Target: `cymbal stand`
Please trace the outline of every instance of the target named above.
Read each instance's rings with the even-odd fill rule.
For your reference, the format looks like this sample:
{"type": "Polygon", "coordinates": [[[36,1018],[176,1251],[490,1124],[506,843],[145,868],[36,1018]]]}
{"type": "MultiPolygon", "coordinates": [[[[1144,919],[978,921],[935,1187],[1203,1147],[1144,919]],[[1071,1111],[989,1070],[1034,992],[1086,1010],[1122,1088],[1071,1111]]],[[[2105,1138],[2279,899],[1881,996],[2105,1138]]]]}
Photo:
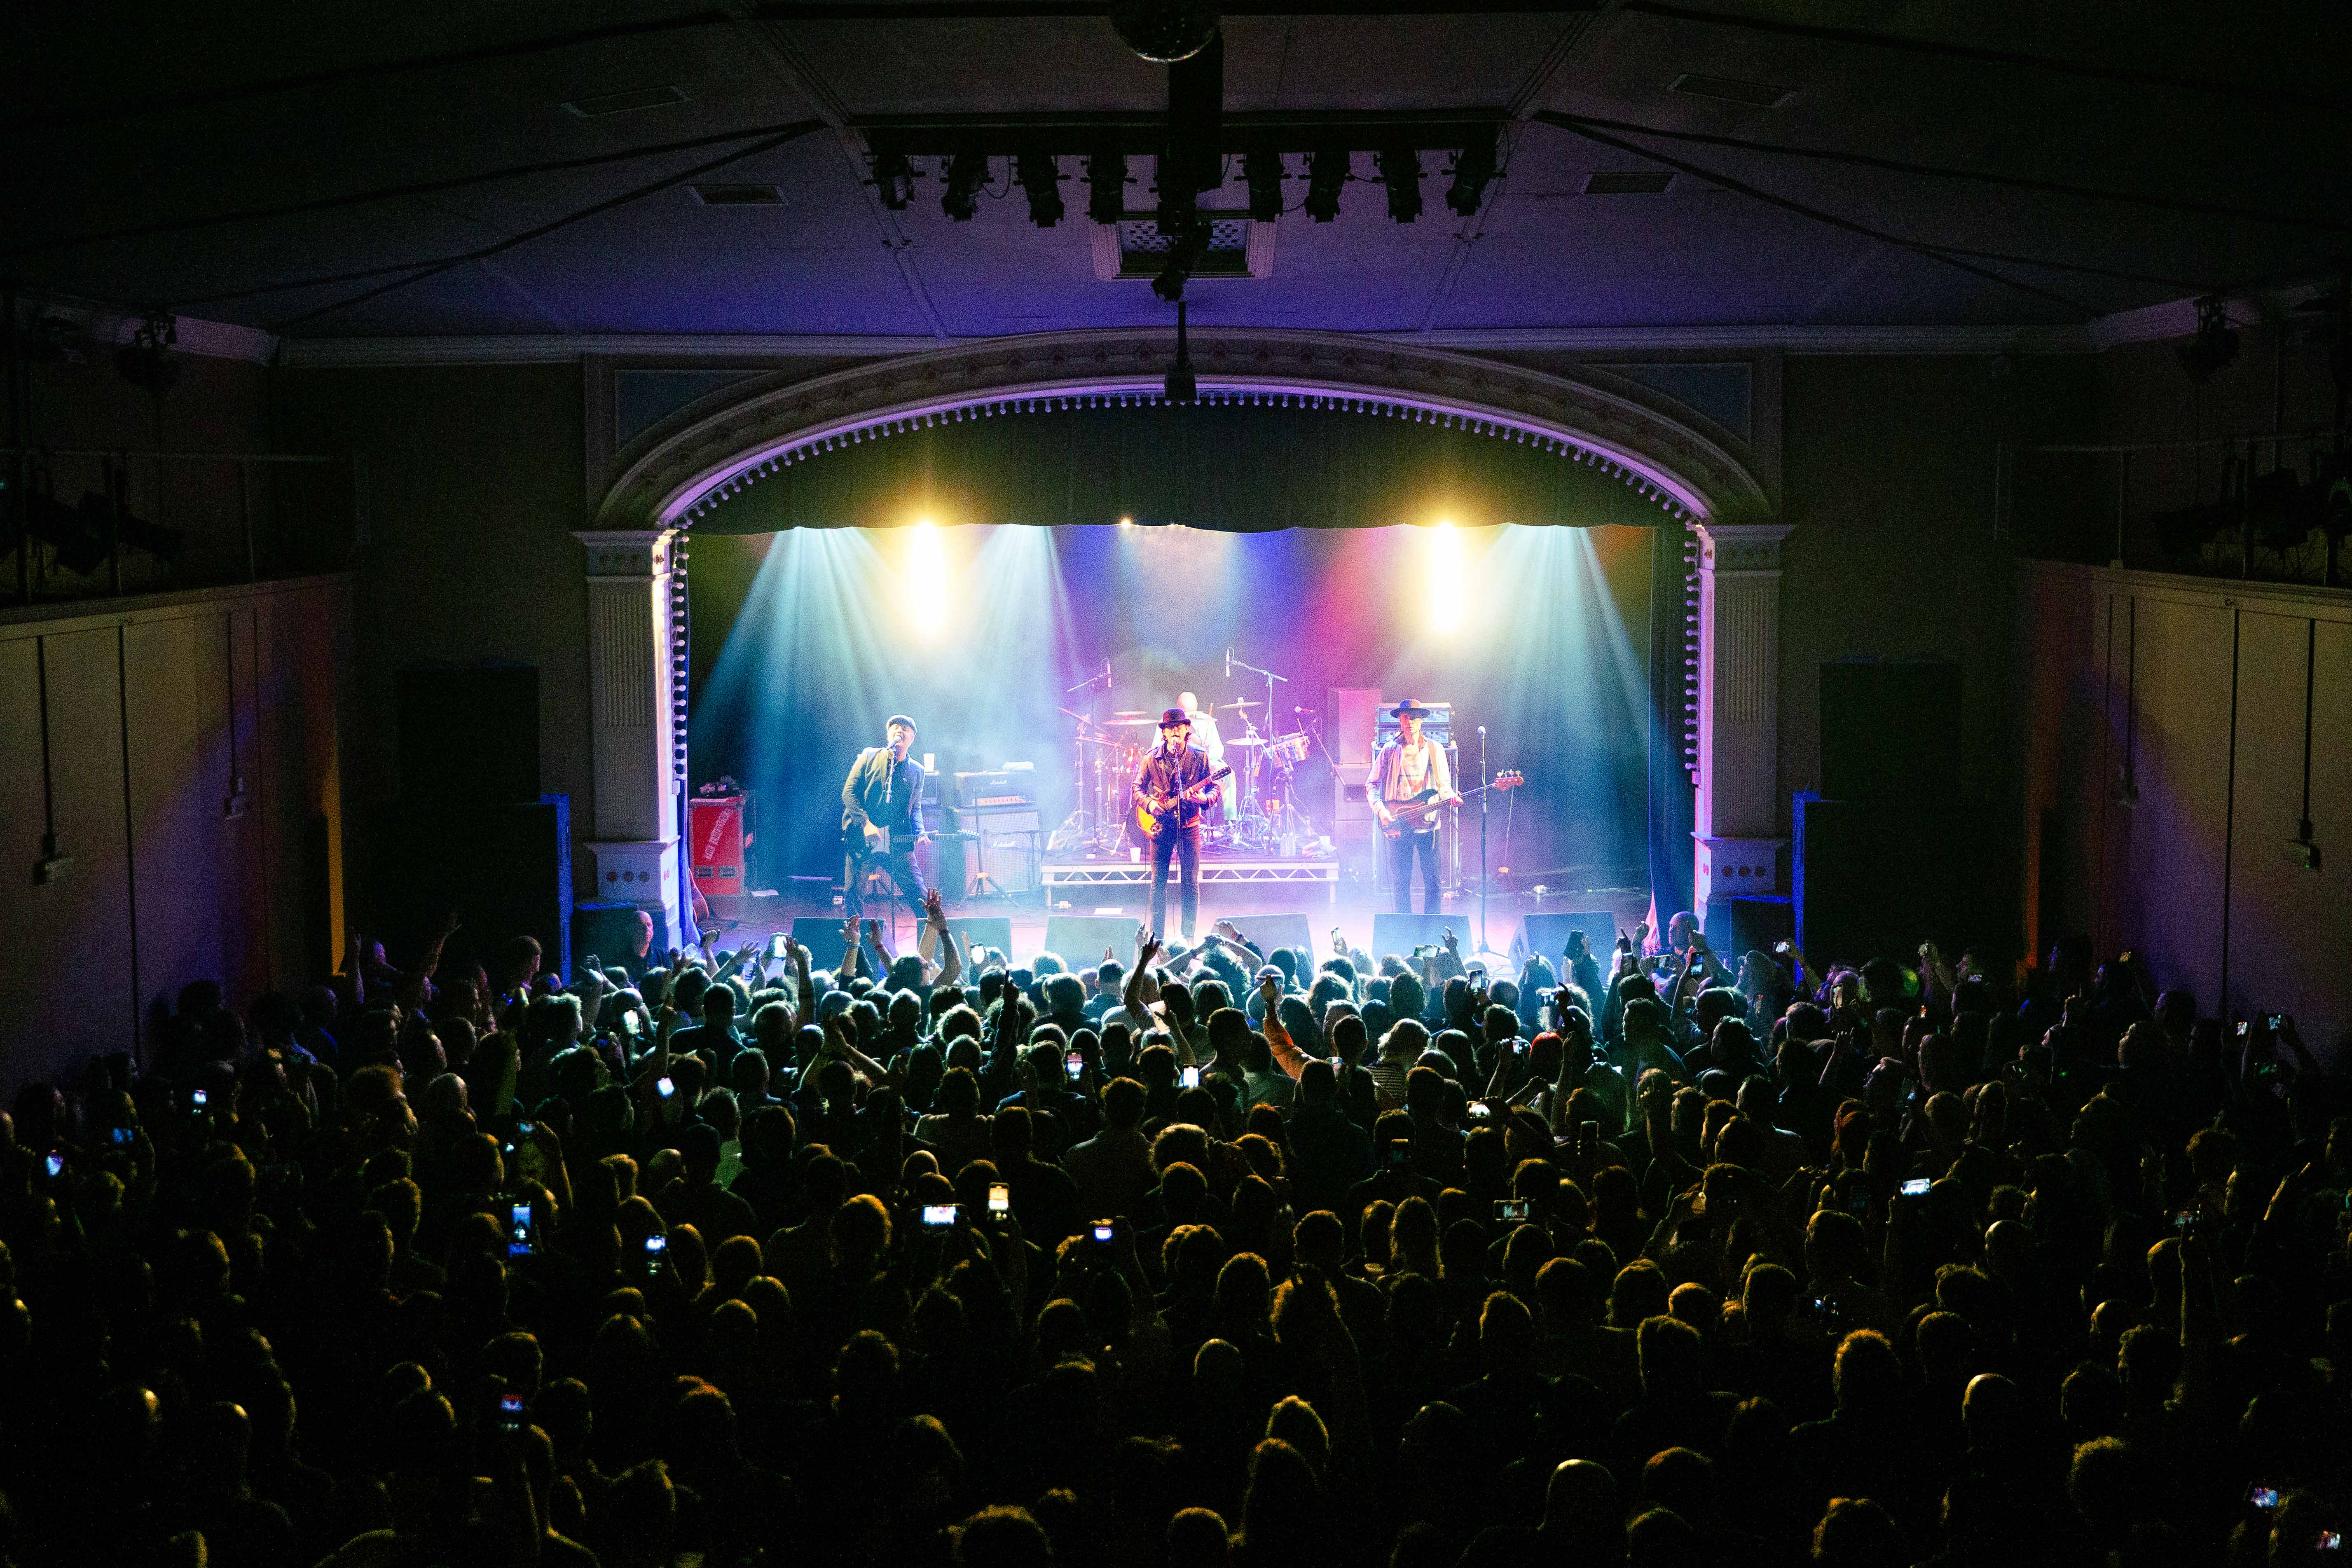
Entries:
{"type": "MultiPolygon", "coordinates": [[[[1264,679],[1265,689],[1266,739],[1270,740],[1276,732],[1274,717],[1274,687],[1276,682],[1289,683],[1289,679],[1233,657],[1228,651],[1229,666],[1250,671],[1264,679]]],[[[1249,793],[1244,806],[1244,818],[1254,820],[1262,807],[1256,779],[1261,768],[1255,765],[1252,770],[1249,793]]],[[[1255,730],[1254,720],[1248,728],[1255,730]]]]}

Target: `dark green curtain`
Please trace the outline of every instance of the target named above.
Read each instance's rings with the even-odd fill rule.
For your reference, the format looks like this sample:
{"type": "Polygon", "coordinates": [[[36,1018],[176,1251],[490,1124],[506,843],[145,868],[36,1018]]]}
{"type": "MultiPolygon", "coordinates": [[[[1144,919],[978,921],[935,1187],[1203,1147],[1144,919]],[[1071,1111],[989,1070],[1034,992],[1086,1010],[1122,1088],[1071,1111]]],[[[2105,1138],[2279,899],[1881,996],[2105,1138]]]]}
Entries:
{"type": "Polygon", "coordinates": [[[925,515],[944,523],[1167,523],[1238,531],[1416,523],[1444,517],[1465,528],[1505,523],[1654,526],[1669,520],[1657,500],[1599,468],[1532,444],[1386,414],[1310,407],[1143,405],[975,416],[893,436],[870,436],[776,468],[697,516],[698,531],[755,533],[797,527],[890,527],[925,515]]]}

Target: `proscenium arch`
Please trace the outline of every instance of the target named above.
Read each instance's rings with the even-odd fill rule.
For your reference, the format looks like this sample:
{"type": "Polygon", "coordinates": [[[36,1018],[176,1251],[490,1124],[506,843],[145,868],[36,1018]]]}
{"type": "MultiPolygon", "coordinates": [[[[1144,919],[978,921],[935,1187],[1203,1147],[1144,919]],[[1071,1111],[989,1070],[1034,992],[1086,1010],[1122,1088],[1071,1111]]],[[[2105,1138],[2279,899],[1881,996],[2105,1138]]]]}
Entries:
{"type": "MultiPolygon", "coordinates": [[[[793,370],[756,376],[696,401],[629,444],[597,512],[604,529],[688,528],[706,507],[764,472],[842,447],[940,422],[1159,398],[1173,342],[1160,329],[1111,329],[1002,338],[866,363],[813,377],[793,370]]],[[[1672,517],[1696,522],[1762,521],[1771,512],[1766,491],[1742,457],[1665,397],[1597,366],[1562,375],[1446,351],[1336,333],[1208,328],[1191,334],[1203,401],[1299,401],[1416,420],[1444,422],[1504,439],[1539,444],[1636,485],[1672,517]]]]}

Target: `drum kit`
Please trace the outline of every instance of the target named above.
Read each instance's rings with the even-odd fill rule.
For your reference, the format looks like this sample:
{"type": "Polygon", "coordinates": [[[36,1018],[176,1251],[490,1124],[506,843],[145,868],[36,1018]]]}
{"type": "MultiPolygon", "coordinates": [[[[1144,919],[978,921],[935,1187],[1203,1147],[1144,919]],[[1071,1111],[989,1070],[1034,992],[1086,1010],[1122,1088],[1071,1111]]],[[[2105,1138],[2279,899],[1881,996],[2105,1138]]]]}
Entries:
{"type": "MultiPolygon", "coordinates": [[[[1275,737],[1259,733],[1251,710],[1269,709],[1270,701],[1242,700],[1202,710],[1213,719],[1223,714],[1238,720],[1243,732],[1221,737],[1226,763],[1237,782],[1230,795],[1214,796],[1203,813],[1207,847],[1276,854],[1314,830],[1293,796],[1292,775],[1316,747],[1315,738],[1305,729],[1275,737]]],[[[1116,856],[1128,847],[1149,848],[1132,784],[1149,752],[1159,742],[1158,712],[1123,710],[1100,720],[1065,709],[1059,711],[1076,721],[1076,797],[1081,805],[1055,837],[1056,847],[1116,856]]]]}

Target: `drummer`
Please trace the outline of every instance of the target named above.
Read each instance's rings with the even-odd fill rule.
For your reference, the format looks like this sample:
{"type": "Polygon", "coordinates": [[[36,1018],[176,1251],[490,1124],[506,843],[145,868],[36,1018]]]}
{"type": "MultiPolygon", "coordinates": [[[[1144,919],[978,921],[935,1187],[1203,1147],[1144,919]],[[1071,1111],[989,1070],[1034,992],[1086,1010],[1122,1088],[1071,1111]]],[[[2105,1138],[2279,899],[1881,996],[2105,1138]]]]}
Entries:
{"type": "MultiPolygon", "coordinates": [[[[1224,746],[1213,711],[1201,709],[1194,693],[1187,691],[1179,694],[1178,705],[1192,717],[1191,742],[1206,753],[1213,769],[1225,763],[1224,746]]],[[[1229,823],[1237,819],[1235,802],[1236,780],[1229,774],[1220,785],[1223,806],[1223,819],[1229,823]]]]}

